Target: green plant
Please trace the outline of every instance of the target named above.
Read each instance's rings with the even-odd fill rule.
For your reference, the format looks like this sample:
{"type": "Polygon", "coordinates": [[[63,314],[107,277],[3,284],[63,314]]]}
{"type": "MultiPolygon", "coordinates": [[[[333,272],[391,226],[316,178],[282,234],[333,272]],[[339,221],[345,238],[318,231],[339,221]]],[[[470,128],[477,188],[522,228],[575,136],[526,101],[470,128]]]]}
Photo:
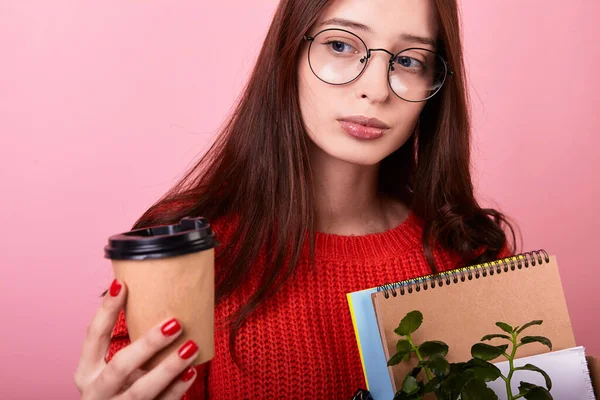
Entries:
{"type": "Polygon", "coordinates": [[[402,338],[398,340],[396,347],[397,352],[388,360],[388,367],[410,360],[414,355],[418,360],[418,364],[404,377],[401,387],[395,395],[394,400],[421,400],[427,393],[432,393],[440,400],[475,400],[479,399],[492,400],[498,399],[497,395],[488,387],[486,383],[501,378],[505,381],[508,400],[524,399],[529,400],[541,400],[552,399],[550,392],[552,385],[550,377],[542,369],[530,364],[515,368],[514,361],[518,348],[529,343],[540,342],[552,349],[552,345],[549,339],[539,336],[524,336],[519,340],[520,334],[530,326],[543,324],[541,320],[532,321],[520,327],[514,328],[503,322],[495,323],[504,332],[483,336],[482,342],[498,338],[507,340],[510,344],[495,346],[485,343],[477,343],[471,347],[472,358],[466,362],[449,363],[446,358],[449,348],[446,343],[439,341],[427,341],[417,345],[413,340],[413,333],[419,329],[423,320],[422,313],[415,310],[406,315],[394,332],[402,338]],[[525,382],[520,382],[519,393],[514,396],[510,385],[514,372],[520,370],[528,370],[542,374],[546,383],[546,388],[525,382]],[[510,367],[508,375],[504,376],[498,368],[489,362],[501,356],[506,357],[510,367]],[[422,370],[428,381],[419,380],[422,370]],[[511,344],[510,353],[506,352],[511,344]]]}

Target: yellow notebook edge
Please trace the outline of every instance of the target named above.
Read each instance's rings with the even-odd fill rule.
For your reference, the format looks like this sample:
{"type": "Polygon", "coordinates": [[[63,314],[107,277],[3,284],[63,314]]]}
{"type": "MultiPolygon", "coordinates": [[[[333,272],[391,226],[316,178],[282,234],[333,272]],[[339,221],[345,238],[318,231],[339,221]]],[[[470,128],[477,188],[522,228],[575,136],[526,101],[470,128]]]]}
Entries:
{"type": "Polygon", "coordinates": [[[358,347],[360,358],[366,385],[368,390],[369,385],[364,360],[360,338],[357,325],[351,293],[347,293],[346,295],[350,311],[352,321],[355,335],[358,347]]]}

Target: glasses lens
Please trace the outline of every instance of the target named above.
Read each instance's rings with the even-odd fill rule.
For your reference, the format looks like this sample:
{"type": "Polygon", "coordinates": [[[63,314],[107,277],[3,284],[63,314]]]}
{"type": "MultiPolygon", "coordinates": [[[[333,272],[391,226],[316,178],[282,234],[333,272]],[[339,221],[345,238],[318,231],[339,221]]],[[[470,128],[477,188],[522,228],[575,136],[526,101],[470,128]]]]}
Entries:
{"type": "Polygon", "coordinates": [[[430,51],[423,49],[408,49],[400,53],[394,57],[389,73],[390,86],[395,93],[400,97],[409,101],[422,101],[428,99],[438,92],[445,80],[447,72],[446,65],[442,58],[430,51]]]}
{"type": "Polygon", "coordinates": [[[318,78],[330,84],[343,84],[348,83],[358,77],[365,67],[366,63],[367,50],[363,42],[355,35],[345,31],[334,29],[329,29],[318,34],[314,39],[311,45],[309,53],[309,59],[310,65],[313,71],[318,78]]]}

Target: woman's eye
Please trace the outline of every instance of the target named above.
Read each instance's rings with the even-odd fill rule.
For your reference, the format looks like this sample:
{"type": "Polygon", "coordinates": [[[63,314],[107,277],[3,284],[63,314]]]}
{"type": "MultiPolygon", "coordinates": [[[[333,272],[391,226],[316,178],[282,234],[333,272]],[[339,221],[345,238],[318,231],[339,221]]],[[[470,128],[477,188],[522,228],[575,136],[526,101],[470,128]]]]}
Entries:
{"type": "Polygon", "coordinates": [[[339,53],[349,53],[353,52],[353,47],[350,45],[344,42],[340,41],[331,41],[326,43],[326,45],[330,46],[333,51],[339,53]]]}
{"type": "Polygon", "coordinates": [[[419,68],[423,67],[423,63],[411,57],[404,56],[400,56],[396,58],[396,63],[406,68],[419,68]]]}

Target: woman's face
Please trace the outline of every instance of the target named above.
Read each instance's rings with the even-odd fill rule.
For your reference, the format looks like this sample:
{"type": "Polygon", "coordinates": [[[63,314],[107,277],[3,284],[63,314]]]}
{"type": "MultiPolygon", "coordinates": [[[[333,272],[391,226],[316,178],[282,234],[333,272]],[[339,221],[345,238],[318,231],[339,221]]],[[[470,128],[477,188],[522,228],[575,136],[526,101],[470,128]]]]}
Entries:
{"type": "MultiPolygon", "coordinates": [[[[317,148],[332,157],[354,164],[373,165],[378,163],[403,145],[412,134],[425,102],[406,102],[393,92],[388,82],[388,68],[391,55],[382,51],[373,51],[365,69],[359,77],[350,83],[333,85],[324,82],[313,73],[308,58],[309,42],[306,42],[299,64],[299,97],[302,116],[310,138],[317,148]],[[379,119],[387,128],[363,128],[361,120],[347,121],[356,116],[379,119]]],[[[395,54],[404,49],[415,47],[436,50],[433,44],[425,43],[422,38],[434,42],[438,33],[437,18],[431,0],[334,0],[307,34],[314,37],[321,29],[340,28],[358,35],[370,49],[385,49],[395,54]]],[[[358,41],[346,44],[340,42],[335,33],[324,33],[311,49],[311,62],[314,70],[329,81],[343,81],[348,75],[360,70],[360,63],[347,65],[350,56],[361,58],[352,44],[360,45],[358,41]],[[328,39],[334,41],[326,45],[328,39]]],[[[406,66],[411,67],[418,61],[405,58],[406,66]]]]}

